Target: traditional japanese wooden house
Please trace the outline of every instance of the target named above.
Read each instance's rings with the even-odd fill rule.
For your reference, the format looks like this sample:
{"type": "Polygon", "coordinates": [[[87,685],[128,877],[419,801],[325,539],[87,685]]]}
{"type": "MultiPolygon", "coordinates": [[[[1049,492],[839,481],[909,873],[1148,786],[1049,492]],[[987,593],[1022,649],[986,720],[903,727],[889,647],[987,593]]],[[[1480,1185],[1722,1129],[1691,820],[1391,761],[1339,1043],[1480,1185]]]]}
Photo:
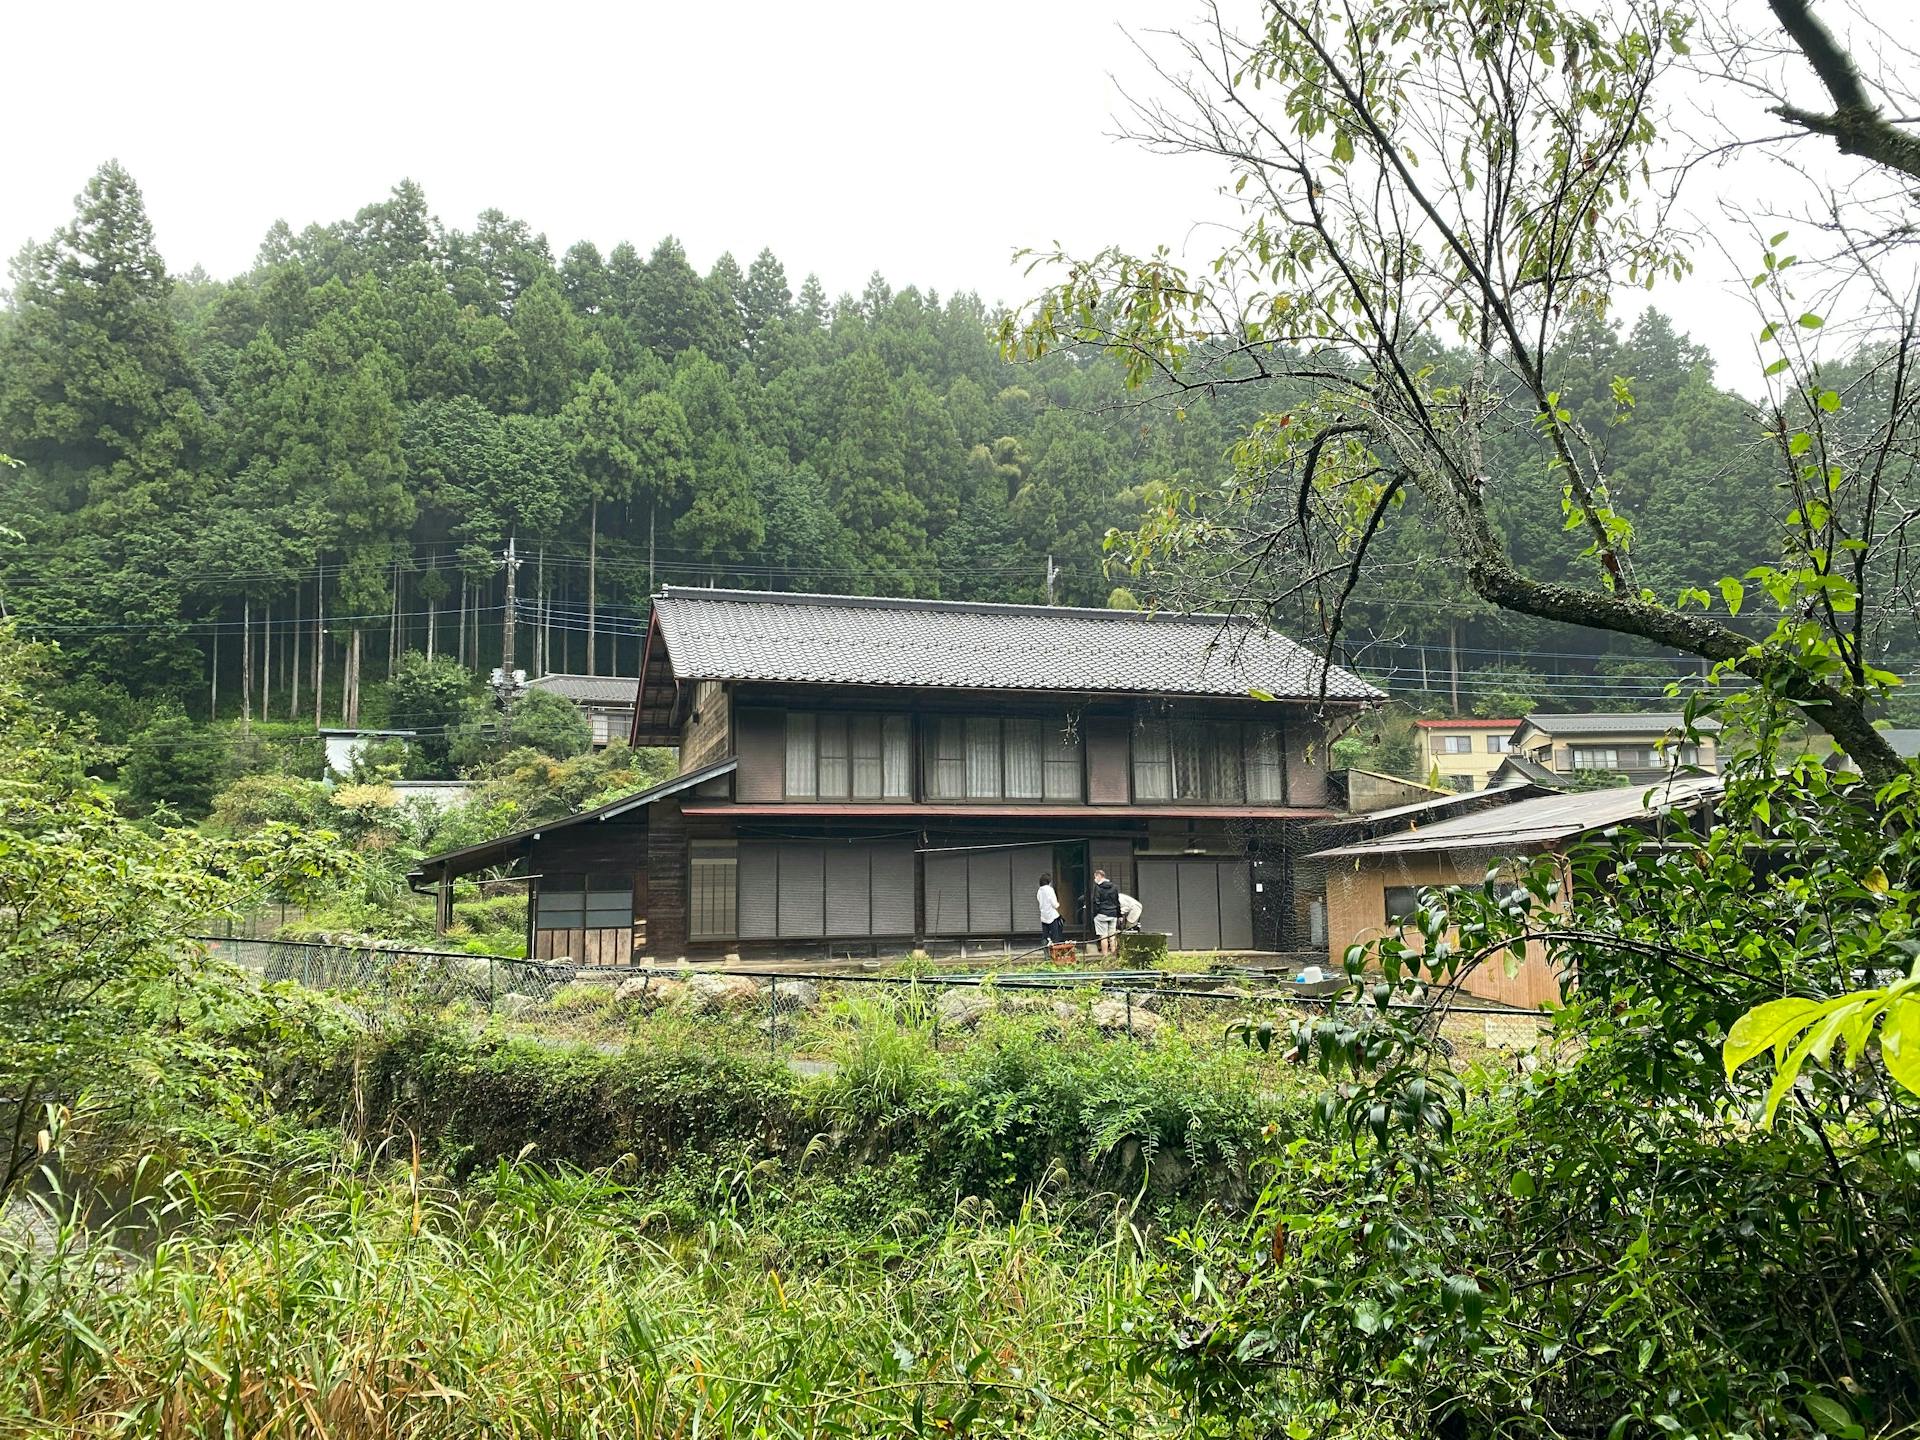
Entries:
{"type": "Polygon", "coordinates": [[[1089,929],[1083,901],[1094,866],[1145,902],[1145,923],[1185,949],[1278,950],[1304,947],[1290,870],[1304,823],[1331,815],[1326,756],[1329,721],[1384,699],[1378,690],[1246,617],[672,588],[655,599],[634,701],[633,744],[677,747],[680,774],[658,787],[567,819],[425,860],[413,878],[439,888],[444,919],[453,877],[483,871],[525,874],[532,893],[529,954],[609,962],[731,952],[886,953],[916,946],[1029,946],[1039,939],[1035,894],[1042,873],[1053,876],[1070,934],[1089,929]]]}

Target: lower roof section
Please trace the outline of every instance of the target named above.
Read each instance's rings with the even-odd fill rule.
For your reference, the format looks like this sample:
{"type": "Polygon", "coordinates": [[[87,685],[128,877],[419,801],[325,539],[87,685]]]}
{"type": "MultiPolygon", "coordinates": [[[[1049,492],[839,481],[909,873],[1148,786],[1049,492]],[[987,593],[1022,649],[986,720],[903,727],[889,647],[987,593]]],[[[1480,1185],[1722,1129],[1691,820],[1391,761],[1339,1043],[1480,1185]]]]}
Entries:
{"type": "Polygon", "coordinates": [[[558,830],[619,818],[643,809],[662,799],[691,790],[707,782],[732,773],[738,766],[737,760],[729,759],[679,775],[661,784],[577,814],[517,831],[485,842],[424,858],[409,874],[410,881],[450,878],[501,864],[517,857],[526,843],[558,830]]]}
{"type": "Polygon", "coordinates": [[[1165,820],[1304,820],[1329,818],[1336,812],[1326,807],[1107,805],[864,803],[747,803],[715,802],[682,804],[682,813],[689,817],[816,819],[900,818],[1082,820],[1086,819],[1165,820]]]}

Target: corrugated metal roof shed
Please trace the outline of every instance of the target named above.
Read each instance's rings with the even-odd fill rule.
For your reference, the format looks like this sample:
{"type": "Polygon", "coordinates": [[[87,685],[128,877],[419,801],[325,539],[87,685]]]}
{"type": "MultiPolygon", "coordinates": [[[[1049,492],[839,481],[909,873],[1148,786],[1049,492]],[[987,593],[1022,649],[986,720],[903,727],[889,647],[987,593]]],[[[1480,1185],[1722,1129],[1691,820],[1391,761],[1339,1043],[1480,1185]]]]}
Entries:
{"type": "Polygon", "coordinates": [[[1357,858],[1424,852],[1489,849],[1519,852],[1542,847],[1616,825],[1646,819],[1667,809],[1695,810],[1718,796],[1724,787],[1718,776],[1686,777],[1650,786],[1630,786],[1571,794],[1556,794],[1519,802],[1409,830],[1319,852],[1312,859],[1357,858]]]}
{"type": "MultiPolygon", "coordinates": [[[[805,595],[667,587],[654,608],[677,679],[892,686],[926,688],[1243,696],[1255,691],[1295,700],[1317,698],[1323,662],[1303,646],[1243,617],[868,597],[805,595]]],[[[1369,702],[1385,699],[1384,693],[1338,667],[1329,667],[1326,691],[1334,701],[1369,702]]]]}

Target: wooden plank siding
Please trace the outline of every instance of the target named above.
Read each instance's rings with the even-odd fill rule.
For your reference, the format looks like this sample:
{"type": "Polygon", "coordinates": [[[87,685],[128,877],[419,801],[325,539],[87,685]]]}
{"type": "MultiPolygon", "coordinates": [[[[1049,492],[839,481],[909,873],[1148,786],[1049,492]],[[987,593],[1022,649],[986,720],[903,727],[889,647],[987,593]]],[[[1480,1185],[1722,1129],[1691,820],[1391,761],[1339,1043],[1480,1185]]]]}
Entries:
{"type": "Polygon", "coordinates": [[[730,716],[730,697],[727,687],[719,681],[703,680],[695,683],[688,718],[682,732],[678,773],[685,774],[727,757],[732,743],[730,716]]]}
{"type": "Polygon", "coordinates": [[[564,960],[583,965],[624,965],[632,963],[634,952],[634,930],[630,928],[569,928],[536,930],[536,960],[564,960]]]}
{"type": "Polygon", "coordinates": [[[636,895],[636,911],[645,915],[648,937],[647,950],[658,959],[685,955],[689,939],[689,836],[678,796],[665,798],[650,807],[646,837],[644,898],[636,895]]]}

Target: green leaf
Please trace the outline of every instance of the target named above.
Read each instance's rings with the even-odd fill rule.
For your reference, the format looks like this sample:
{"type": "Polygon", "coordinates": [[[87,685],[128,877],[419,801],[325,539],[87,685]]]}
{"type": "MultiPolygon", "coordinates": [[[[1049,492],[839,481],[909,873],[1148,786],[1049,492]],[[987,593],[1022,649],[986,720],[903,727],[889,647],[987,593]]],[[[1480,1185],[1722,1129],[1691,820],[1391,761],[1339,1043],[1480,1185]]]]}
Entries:
{"type": "Polygon", "coordinates": [[[1822,1430],[1831,1435],[1840,1435],[1854,1424],[1852,1415],[1844,1406],[1827,1396],[1811,1392],[1805,1398],[1805,1406],[1810,1419],[1822,1430]]]}
{"type": "Polygon", "coordinates": [[[1523,1199],[1532,1198],[1536,1193],[1536,1182],[1530,1173],[1522,1171],[1514,1174],[1510,1181],[1510,1190],[1515,1197],[1523,1199]]]}
{"type": "Polygon", "coordinates": [[[1801,456],[1811,449],[1813,443],[1811,433],[1804,431],[1798,431],[1791,436],[1788,444],[1789,454],[1793,456],[1801,456]]]}
{"type": "Polygon", "coordinates": [[[1786,357],[1780,357],[1765,368],[1764,375],[1769,377],[1779,374],[1788,368],[1789,362],[1786,357]]]}
{"type": "Polygon", "coordinates": [[[1842,400],[1839,394],[1832,390],[1827,390],[1820,393],[1816,402],[1821,410],[1828,413],[1838,412],[1842,406],[1842,400]]]}
{"type": "Polygon", "coordinates": [[[1718,583],[1718,587],[1727,606],[1730,615],[1738,616],[1744,601],[1745,587],[1738,580],[1731,577],[1722,577],[1718,583]]]}
{"type": "Polygon", "coordinates": [[[1347,164],[1352,162],[1355,156],[1354,146],[1350,135],[1344,129],[1336,132],[1333,145],[1333,157],[1337,163],[1347,164]]]}
{"type": "Polygon", "coordinates": [[[1822,327],[1824,321],[1818,314],[1811,312],[1806,312],[1799,317],[1797,323],[1802,328],[1810,330],[1816,330],[1822,327]]]}
{"type": "Polygon", "coordinates": [[[1731,1080],[1738,1069],[1756,1056],[1779,1045],[1809,1025],[1824,1009],[1823,1002],[1801,997],[1790,997],[1763,1003],[1740,1017],[1731,1028],[1723,1045],[1723,1059],[1727,1077],[1731,1080]]]}
{"type": "Polygon", "coordinates": [[[1907,1091],[1920,1096],[1920,996],[1909,994],[1895,1000],[1888,1006],[1881,1032],[1881,1055],[1890,1076],[1907,1091]]]}

